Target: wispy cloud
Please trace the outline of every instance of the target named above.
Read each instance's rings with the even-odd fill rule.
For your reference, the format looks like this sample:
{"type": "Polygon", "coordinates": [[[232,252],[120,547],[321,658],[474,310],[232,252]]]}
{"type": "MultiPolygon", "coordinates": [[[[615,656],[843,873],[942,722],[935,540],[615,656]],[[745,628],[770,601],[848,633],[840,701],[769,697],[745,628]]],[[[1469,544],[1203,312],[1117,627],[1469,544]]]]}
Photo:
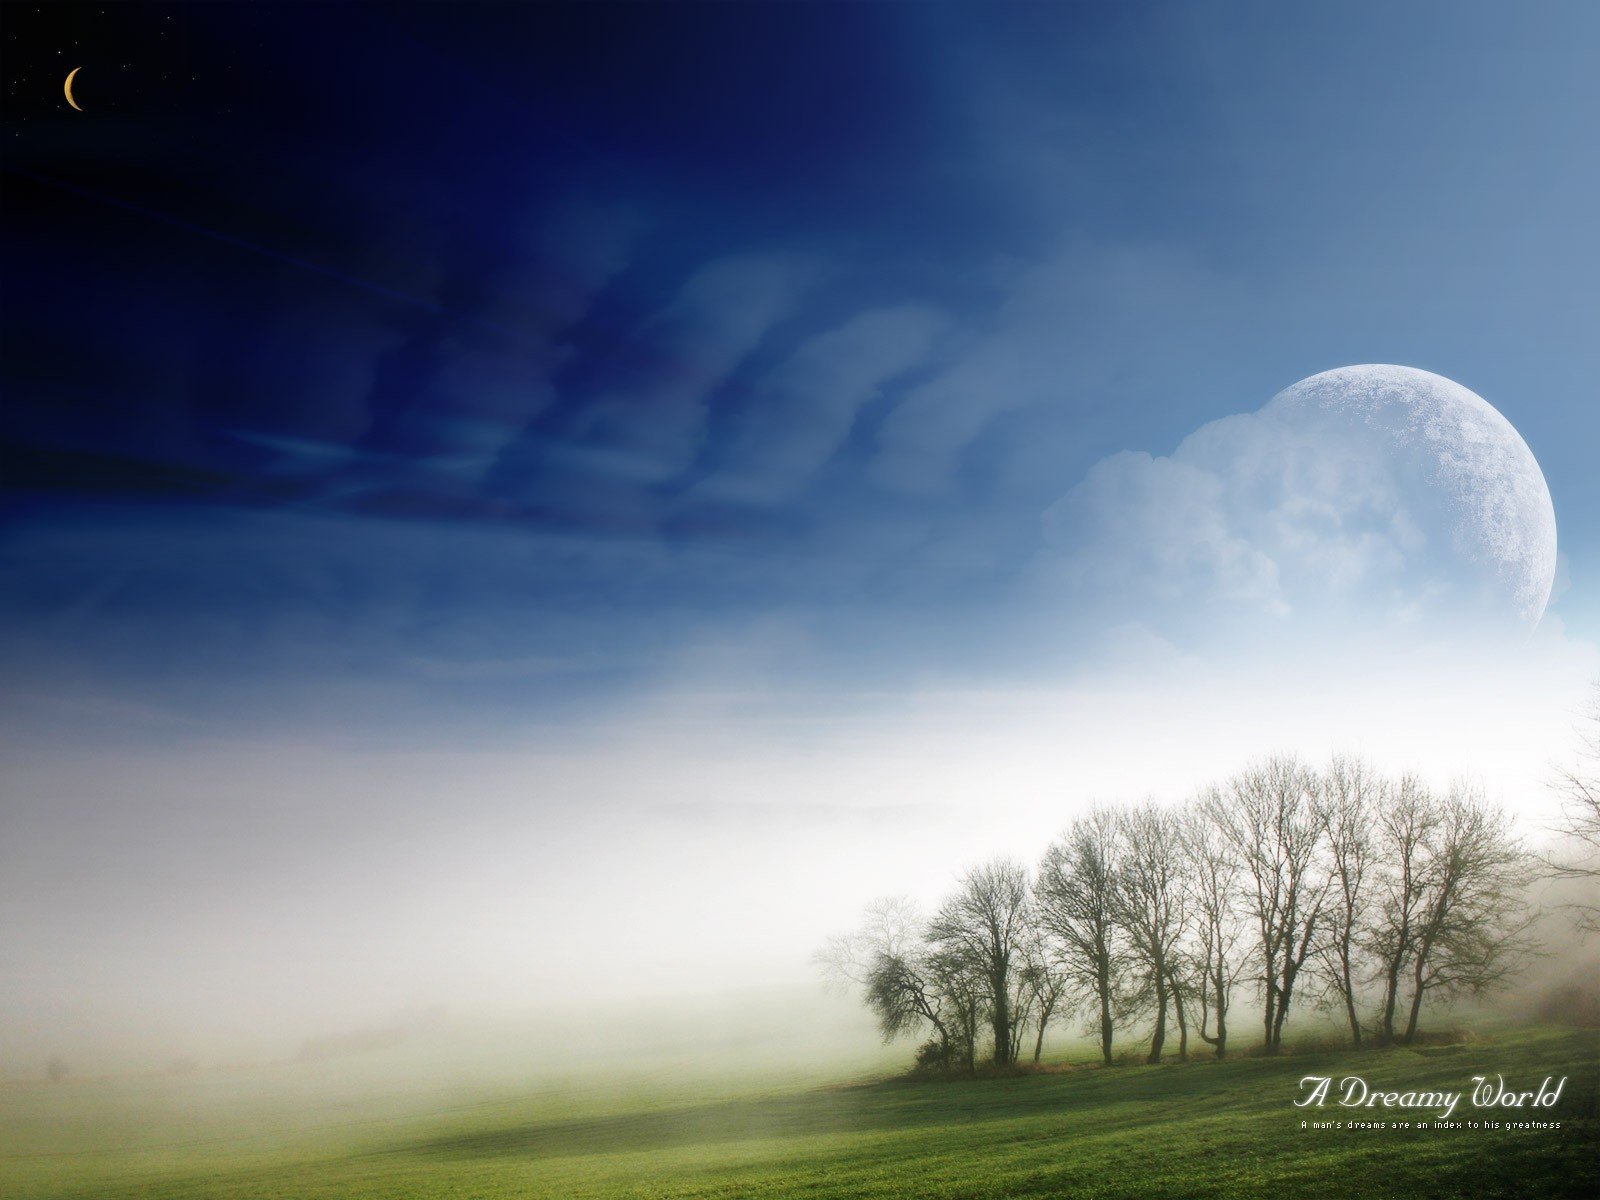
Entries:
{"type": "MultiPolygon", "coordinates": [[[[891,491],[927,498],[945,495],[961,485],[971,452],[1005,418],[1022,412],[1047,420],[1070,416],[1080,424],[1087,413],[1125,403],[1151,353],[1171,353],[1172,329],[1193,329],[1196,317],[1234,287],[1185,252],[1157,244],[1107,242],[1094,245],[1070,244],[1036,265],[995,269],[993,285],[1003,299],[949,348],[947,367],[910,391],[884,420],[878,433],[880,451],[871,468],[873,480],[891,491]]],[[[1011,431],[1002,452],[1027,459],[1030,438],[1020,431],[1011,431]]],[[[1063,446],[1053,446],[1058,481],[1063,446]]],[[[1169,397],[1152,397],[1152,407],[1167,408],[1169,397]]]]}
{"type": "Polygon", "coordinates": [[[648,319],[634,341],[653,360],[651,369],[591,400],[575,423],[574,436],[581,441],[631,453],[650,465],[649,482],[665,481],[687,469],[702,448],[711,395],[761,342],[776,322],[791,313],[817,269],[815,264],[793,256],[755,254],[722,259],[698,269],[668,304],[648,319]]]}
{"type": "Polygon", "coordinates": [[[751,384],[744,399],[747,407],[737,435],[720,452],[728,464],[695,488],[698,494],[761,503],[788,499],[801,489],[845,442],[861,410],[877,397],[885,384],[922,363],[950,320],[927,307],[904,306],[863,312],[799,345],[785,361],[751,384]]]}

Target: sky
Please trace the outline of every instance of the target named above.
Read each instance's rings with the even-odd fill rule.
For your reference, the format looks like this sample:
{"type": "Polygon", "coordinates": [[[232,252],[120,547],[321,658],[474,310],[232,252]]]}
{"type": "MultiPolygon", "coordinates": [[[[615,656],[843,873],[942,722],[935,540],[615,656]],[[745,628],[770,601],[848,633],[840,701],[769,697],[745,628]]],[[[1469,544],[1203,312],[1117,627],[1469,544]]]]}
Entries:
{"type": "Polygon", "coordinates": [[[286,1030],[411,1004],[508,1004],[623,987],[625,957],[662,989],[806,977],[805,952],[878,892],[933,892],[978,851],[1033,853],[1087,799],[1187,791],[1259,752],[1362,749],[1390,768],[1473,774],[1529,812],[1600,658],[1598,231],[1593,6],[1405,5],[754,4],[7,6],[3,46],[0,667],[6,758],[0,949],[22,968],[0,995],[39,1029],[104,1030],[138,1009],[167,1032],[283,1011],[286,1030]],[[1402,363],[1460,382],[1509,420],[1543,470],[1559,531],[1553,599],[1534,631],[1459,624],[1449,578],[1400,579],[1376,552],[1339,576],[1306,508],[1391,502],[1272,476],[1254,414],[1303,377],[1353,363],[1402,363]],[[598,877],[626,881],[576,930],[564,911],[598,877]],[[1161,482],[1208,471],[1224,503],[1161,482]]]}

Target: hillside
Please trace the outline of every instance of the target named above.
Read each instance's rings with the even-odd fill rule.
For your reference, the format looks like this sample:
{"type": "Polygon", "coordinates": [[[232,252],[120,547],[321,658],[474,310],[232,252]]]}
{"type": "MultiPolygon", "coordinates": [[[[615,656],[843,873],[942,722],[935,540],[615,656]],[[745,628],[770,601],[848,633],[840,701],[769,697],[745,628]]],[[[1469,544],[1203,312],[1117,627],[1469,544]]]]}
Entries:
{"type": "MultiPolygon", "coordinates": [[[[1103,1069],[1067,1063],[1037,1074],[949,1081],[894,1078],[823,1087],[735,1085],[656,1079],[647,1086],[480,1099],[426,1112],[409,1112],[402,1097],[342,1104],[291,1129],[239,1113],[211,1113],[204,1126],[138,1128],[121,1109],[94,1109],[96,1086],[12,1088],[0,1100],[12,1136],[0,1154],[0,1190],[9,1196],[98,1198],[393,1197],[1016,1197],[1031,1196],[1158,1197],[1591,1196],[1600,1193],[1600,1041],[1594,1032],[1531,1031],[1461,1044],[1386,1051],[1317,1050],[1282,1057],[1103,1069]],[[1569,1077],[1555,1109],[1499,1115],[1560,1122],[1560,1129],[1431,1128],[1429,1113],[1322,1111],[1321,1118],[1412,1121],[1412,1129],[1301,1129],[1299,1079],[1311,1075],[1361,1075],[1375,1088],[1468,1090],[1474,1074],[1503,1075],[1512,1086],[1536,1088],[1546,1076],[1569,1077]]],[[[1454,1115],[1459,1122],[1489,1118],[1464,1099],[1454,1115]]]]}

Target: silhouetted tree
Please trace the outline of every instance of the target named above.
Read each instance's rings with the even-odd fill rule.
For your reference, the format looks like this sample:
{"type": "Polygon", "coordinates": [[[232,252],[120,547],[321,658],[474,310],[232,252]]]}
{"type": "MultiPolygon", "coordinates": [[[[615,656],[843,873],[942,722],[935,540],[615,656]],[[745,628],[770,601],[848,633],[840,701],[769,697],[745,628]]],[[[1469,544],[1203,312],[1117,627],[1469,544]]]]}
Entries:
{"type": "MultiPolygon", "coordinates": [[[[1260,967],[1265,1053],[1278,1053],[1292,1001],[1318,979],[1339,999],[1356,1045],[1374,1035],[1361,1019],[1362,998],[1377,995],[1376,1038],[1385,1043],[1414,1041],[1428,996],[1486,992],[1505,981],[1531,954],[1527,893],[1532,861],[1506,814],[1463,783],[1441,798],[1411,775],[1389,782],[1356,759],[1336,757],[1320,776],[1290,757],[1272,757],[1201,793],[1183,813],[1149,802],[1120,809],[1094,807],[1047,849],[1032,887],[1024,866],[998,858],[968,871],[930,920],[905,899],[877,901],[854,932],[832,939],[817,956],[829,979],[860,989],[886,1040],[926,1031],[918,1065],[975,1069],[982,1029],[987,1026],[997,1066],[1019,1061],[1030,1030],[1038,1063],[1049,1022],[1082,1003],[1099,1035],[1102,1061],[1112,1064],[1115,1026],[1129,1016],[1154,1013],[1148,1062],[1160,1063],[1175,1018],[1180,1056],[1186,1055],[1190,1019],[1219,1058],[1227,1054],[1231,998],[1241,973],[1260,967]]],[[[59,1058],[48,1069],[53,1080],[66,1075],[59,1058]]]]}
{"type": "Polygon", "coordinates": [[[1341,1001],[1355,1046],[1362,1046],[1363,1034],[1358,1008],[1362,971],[1360,963],[1362,944],[1366,937],[1372,888],[1372,825],[1376,811],[1383,803],[1386,783],[1361,760],[1337,755],[1320,779],[1319,812],[1329,855],[1331,879],[1325,933],[1321,943],[1320,958],[1326,979],[1341,1001]]]}
{"type": "Polygon", "coordinates": [[[1383,1043],[1393,1042],[1404,972],[1415,944],[1416,931],[1423,917],[1428,854],[1439,818],[1439,806],[1422,781],[1408,773],[1387,791],[1374,821],[1377,908],[1369,940],[1379,964],[1378,978],[1381,988],[1378,1035],[1383,1043]]]}
{"type": "Polygon", "coordinates": [[[1032,1061],[1039,1064],[1047,1027],[1068,997],[1071,975],[1061,959],[1057,948],[1038,923],[1033,923],[1022,948],[1023,967],[1020,978],[1030,997],[1035,1030],[1035,1038],[1032,1061]]]}
{"type": "Polygon", "coordinates": [[[1181,826],[1181,838],[1186,858],[1185,878],[1196,944],[1195,970],[1198,980],[1199,1035],[1204,1042],[1214,1047],[1217,1058],[1225,1057],[1228,1037],[1227,1022],[1231,992],[1241,963],[1244,929],[1240,913],[1242,865],[1234,845],[1220,824],[1223,796],[1214,786],[1202,793],[1181,826]],[[1214,1013],[1214,1034],[1207,1031],[1214,1013]]]}
{"type": "MultiPolygon", "coordinates": [[[[1558,769],[1556,787],[1561,799],[1561,815],[1555,830],[1565,841],[1546,862],[1557,877],[1600,885],[1600,683],[1577,731],[1578,741],[1577,751],[1571,764],[1558,769]]],[[[1565,906],[1572,914],[1579,928],[1589,932],[1600,932],[1600,891],[1590,891],[1586,898],[1570,902],[1565,906]]]]}
{"type": "Polygon", "coordinates": [[[864,982],[867,1003],[878,1019],[880,1031],[886,1042],[916,1029],[924,1021],[936,1031],[941,1050],[940,1060],[948,1064],[951,1056],[951,1032],[944,1018],[945,999],[937,985],[934,972],[924,960],[901,954],[882,954],[875,959],[864,982]]]}
{"type": "Polygon", "coordinates": [[[1530,858],[1514,834],[1508,817],[1473,788],[1458,782],[1440,808],[1438,819],[1430,825],[1421,877],[1421,900],[1410,953],[1411,1001],[1402,1043],[1415,1040],[1422,1005],[1427,992],[1480,994],[1501,984],[1521,966],[1530,947],[1526,934],[1531,922],[1522,894],[1531,877],[1530,858]]]}
{"type": "Polygon", "coordinates": [[[1168,810],[1149,802],[1123,811],[1118,824],[1119,847],[1115,894],[1117,922],[1126,931],[1132,959],[1141,969],[1143,987],[1151,997],[1155,1013],[1148,1063],[1159,1063],[1164,1049],[1168,1003],[1178,1000],[1174,988],[1179,943],[1185,921],[1181,839],[1176,819],[1168,810]]]}
{"type": "Polygon", "coordinates": [[[1246,872],[1246,908],[1256,924],[1259,938],[1256,948],[1264,991],[1264,1052],[1277,1054],[1299,975],[1311,951],[1328,887],[1328,876],[1318,862],[1323,840],[1314,775],[1292,757],[1276,756],[1265,759],[1232,778],[1220,813],[1226,832],[1238,845],[1246,872]]]}
{"type": "Polygon", "coordinates": [[[947,1068],[960,1048],[950,1009],[955,1008],[945,991],[941,965],[930,953],[926,941],[926,925],[913,903],[904,898],[885,898],[870,904],[857,931],[833,937],[816,957],[830,983],[860,988],[886,1042],[926,1026],[934,1033],[937,1061],[947,1068]]]}
{"type": "Polygon", "coordinates": [[[983,981],[985,1003],[994,1041],[993,1060],[999,1066],[1013,1061],[1013,1005],[1023,943],[1030,918],[1030,892],[1026,868],[1011,860],[1000,858],[973,869],[963,877],[955,892],[945,901],[929,925],[929,939],[939,954],[949,959],[953,971],[958,967],[972,972],[983,981]]]}
{"type": "Polygon", "coordinates": [[[1100,806],[1072,823],[1063,837],[1049,847],[1040,866],[1036,889],[1039,924],[1056,943],[1062,966],[1072,984],[1084,990],[1097,1012],[1096,1026],[1104,1063],[1111,1066],[1118,994],[1126,953],[1116,922],[1117,894],[1116,880],[1117,818],[1114,810],[1100,806]]]}

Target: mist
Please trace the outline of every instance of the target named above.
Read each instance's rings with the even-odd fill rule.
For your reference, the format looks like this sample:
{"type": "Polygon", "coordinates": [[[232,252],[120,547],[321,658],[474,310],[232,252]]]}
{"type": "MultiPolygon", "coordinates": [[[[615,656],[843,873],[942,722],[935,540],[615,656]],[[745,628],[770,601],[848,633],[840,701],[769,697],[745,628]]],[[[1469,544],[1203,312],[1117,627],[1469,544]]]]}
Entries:
{"type": "MultiPolygon", "coordinates": [[[[760,1011],[756,996],[780,991],[793,1004],[823,1003],[812,953],[878,895],[907,895],[929,904],[974,860],[1003,852],[1032,862],[1066,822],[1096,800],[1181,799],[1264,753],[1292,752],[1315,764],[1340,751],[1441,784],[1469,777],[1519,817],[1524,837],[1537,844],[1555,811],[1550,772],[1571,752],[1573,722],[1593,678],[1593,650],[1557,637],[1456,659],[1415,647],[1362,658],[1304,651],[1294,659],[1133,654],[1053,689],[1016,683],[816,696],[754,671],[718,679],[695,671],[599,720],[529,726],[522,737],[462,748],[445,732],[414,731],[407,746],[308,728],[303,739],[194,736],[132,749],[39,744],[10,746],[0,896],[7,915],[0,951],[14,967],[0,985],[7,1020],[0,1062],[8,1074],[37,1075],[54,1055],[96,1072],[290,1061],[318,1039],[377,1037],[377,1050],[480,1021],[587,1020],[612,1032],[586,1043],[585,1055],[629,1057],[620,1029],[649,1039],[716,1005],[760,1011]]],[[[875,1041],[859,1016],[844,1041],[861,1052],[875,1041]]],[[[793,1023],[772,1022],[767,1049],[793,1036],[793,1023]]]]}

